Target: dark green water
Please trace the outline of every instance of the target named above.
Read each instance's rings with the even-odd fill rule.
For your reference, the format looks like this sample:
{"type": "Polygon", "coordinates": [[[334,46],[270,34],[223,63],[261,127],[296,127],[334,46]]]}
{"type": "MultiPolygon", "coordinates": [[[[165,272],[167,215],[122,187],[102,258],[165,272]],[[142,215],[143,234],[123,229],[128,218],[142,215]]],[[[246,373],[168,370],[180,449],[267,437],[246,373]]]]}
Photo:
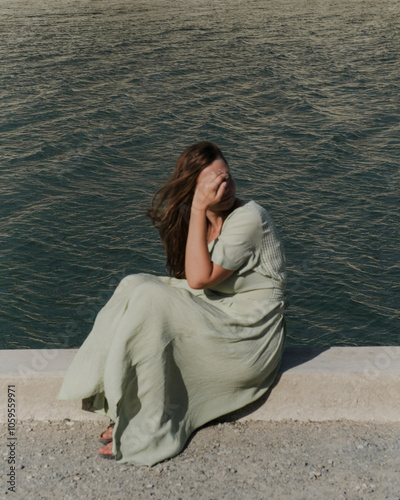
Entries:
{"type": "Polygon", "coordinates": [[[144,216],[150,197],[169,174],[182,148],[203,138],[219,143],[230,163],[242,198],[256,200],[271,212],[285,242],[288,270],[288,344],[293,345],[399,345],[400,275],[399,255],[400,133],[400,4],[395,1],[237,1],[66,1],[53,2],[0,0],[0,190],[1,202],[0,235],[0,348],[78,347],[88,333],[95,315],[124,275],[143,271],[164,275],[164,259],[158,237],[144,216]]]}

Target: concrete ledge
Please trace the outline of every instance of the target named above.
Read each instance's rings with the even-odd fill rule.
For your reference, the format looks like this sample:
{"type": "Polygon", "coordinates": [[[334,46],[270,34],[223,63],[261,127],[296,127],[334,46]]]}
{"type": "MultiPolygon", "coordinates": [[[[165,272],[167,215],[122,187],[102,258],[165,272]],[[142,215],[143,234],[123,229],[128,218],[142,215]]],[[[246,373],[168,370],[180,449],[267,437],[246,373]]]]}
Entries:
{"type": "MultiPolygon", "coordinates": [[[[255,403],[235,413],[232,417],[247,420],[281,420],[320,421],[346,419],[355,421],[400,422],[400,346],[384,347],[333,347],[324,349],[286,348],[277,382],[268,395],[255,403]]],[[[66,371],[76,353],[76,349],[60,350],[0,350],[0,422],[7,422],[7,386],[14,386],[18,420],[59,420],[67,418],[75,420],[94,420],[102,417],[81,410],[81,401],[59,401],[55,399],[66,371]]]]}
{"type": "Polygon", "coordinates": [[[57,401],[56,398],[67,369],[77,351],[76,349],[55,350],[49,349],[41,350],[0,350],[0,357],[0,410],[0,423],[7,422],[7,394],[9,386],[15,386],[15,396],[17,415],[17,420],[61,420],[68,418],[75,420],[86,420],[101,419],[98,415],[83,411],[81,401],[57,401]]]}

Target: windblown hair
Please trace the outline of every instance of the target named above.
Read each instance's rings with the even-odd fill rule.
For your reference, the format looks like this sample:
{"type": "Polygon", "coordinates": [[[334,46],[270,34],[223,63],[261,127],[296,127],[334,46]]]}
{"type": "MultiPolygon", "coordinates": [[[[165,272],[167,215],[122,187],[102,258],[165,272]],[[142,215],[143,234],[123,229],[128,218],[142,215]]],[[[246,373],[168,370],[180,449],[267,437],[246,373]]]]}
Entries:
{"type": "Polygon", "coordinates": [[[163,187],[153,196],[150,208],[147,213],[158,230],[166,253],[167,261],[167,272],[172,276],[178,278],[185,278],[185,256],[191,207],[198,176],[202,170],[219,158],[223,159],[227,163],[220,149],[213,143],[204,141],[195,144],[187,148],[179,157],[172,175],[163,187]]]}

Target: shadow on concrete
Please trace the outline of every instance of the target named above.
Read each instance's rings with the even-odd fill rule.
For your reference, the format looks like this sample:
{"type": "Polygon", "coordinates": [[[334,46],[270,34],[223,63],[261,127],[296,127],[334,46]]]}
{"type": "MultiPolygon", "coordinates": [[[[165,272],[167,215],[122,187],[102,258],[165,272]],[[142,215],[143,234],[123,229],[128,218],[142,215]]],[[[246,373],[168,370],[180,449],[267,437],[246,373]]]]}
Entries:
{"type": "Polygon", "coordinates": [[[290,369],[303,364],[315,358],[324,352],[330,349],[330,347],[321,347],[317,348],[307,347],[288,347],[284,349],[281,365],[278,373],[282,373],[290,369]]]}

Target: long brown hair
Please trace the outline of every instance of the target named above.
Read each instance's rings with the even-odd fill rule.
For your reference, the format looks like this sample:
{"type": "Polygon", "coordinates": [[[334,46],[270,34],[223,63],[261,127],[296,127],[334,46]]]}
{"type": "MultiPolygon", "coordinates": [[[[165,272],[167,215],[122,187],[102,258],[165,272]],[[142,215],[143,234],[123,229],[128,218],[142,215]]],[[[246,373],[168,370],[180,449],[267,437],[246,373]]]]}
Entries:
{"type": "Polygon", "coordinates": [[[179,157],[172,175],[163,187],[153,196],[150,208],[147,213],[158,230],[166,253],[167,261],[167,269],[170,275],[179,278],[185,278],[185,254],[190,216],[190,211],[197,179],[200,172],[220,157],[227,163],[220,149],[211,142],[204,141],[195,144],[187,148],[179,157]]]}

